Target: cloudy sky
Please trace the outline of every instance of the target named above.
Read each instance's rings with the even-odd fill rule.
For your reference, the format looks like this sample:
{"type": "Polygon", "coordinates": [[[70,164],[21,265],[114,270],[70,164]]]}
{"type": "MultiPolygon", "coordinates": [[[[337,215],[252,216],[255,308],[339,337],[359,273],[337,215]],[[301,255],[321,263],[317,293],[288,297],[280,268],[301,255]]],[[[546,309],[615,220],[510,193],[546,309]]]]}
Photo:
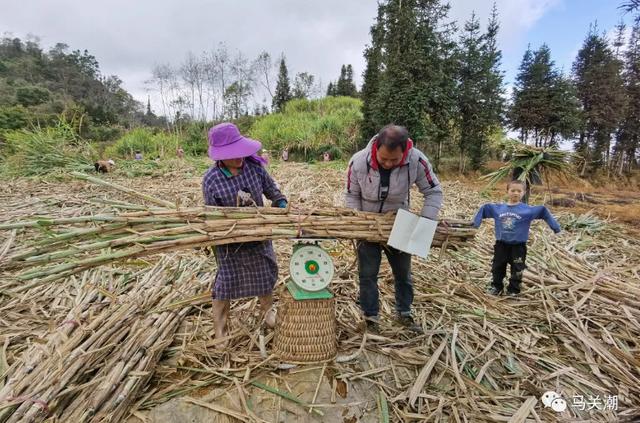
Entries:
{"type": "MultiPolygon", "coordinates": [[[[231,50],[240,50],[246,57],[255,58],[263,49],[275,56],[285,52],[290,74],[306,71],[319,76],[324,85],[337,78],[341,64],[352,63],[359,85],[364,65],[362,50],[369,41],[369,29],[375,18],[377,2],[372,0],[244,0],[238,1],[208,0],[113,0],[102,2],[71,0],[0,0],[0,30],[21,37],[31,34],[38,36],[45,49],[61,41],[75,49],[86,49],[97,58],[104,74],[117,74],[124,82],[125,86],[138,100],[146,101],[147,93],[144,82],[155,64],[166,63],[179,64],[189,50],[195,53],[211,50],[223,41],[231,50]]],[[[507,83],[512,82],[523,53],[529,43],[535,48],[545,41],[550,46],[553,59],[567,71],[591,24],[596,21],[602,31],[610,30],[621,17],[617,0],[496,0],[501,22],[499,42],[504,54],[503,65],[507,83]]],[[[494,0],[451,0],[450,18],[462,24],[474,10],[482,22],[486,23],[494,0]]]]}

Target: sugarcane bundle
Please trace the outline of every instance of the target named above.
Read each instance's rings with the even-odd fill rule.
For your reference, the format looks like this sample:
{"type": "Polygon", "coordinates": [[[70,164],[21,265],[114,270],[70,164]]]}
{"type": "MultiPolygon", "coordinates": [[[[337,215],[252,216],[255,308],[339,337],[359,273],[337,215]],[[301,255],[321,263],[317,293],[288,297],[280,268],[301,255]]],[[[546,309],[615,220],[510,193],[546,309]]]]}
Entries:
{"type": "Polygon", "coordinates": [[[50,334],[46,346],[35,344],[25,351],[9,371],[6,385],[0,388],[0,421],[11,423],[21,421],[41,421],[53,415],[61,421],[85,422],[90,421],[121,421],[151,377],[163,351],[172,342],[176,330],[191,308],[187,305],[178,310],[166,309],[166,305],[198,292],[207,286],[207,282],[200,282],[196,276],[202,262],[182,262],[176,266],[166,257],[150,270],[124,295],[105,295],[105,290],[91,288],[82,300],[50,334]]]}
{"type": "MultiPolygon", "coordinates": [[[[0,225],[0,229],[8,230],[37,227],[46,229],[43,235],[24,248],[15,250],[4,258],[3,266],[8,269],[26,269],[17,276],[19,280],[40,279],[40,283],[71,275],[90,268],[120,260],[202,246],[281,239],[306,238],[323,238],[387,242],[396,215],[359,212],[351,209],[331,208],[321,208],[312,210],[265,208],[228,208],[202,207],[180,210],[158,209],[109,215],[99,215],[57,219],[41,219],[0,225]]],[[[446,224],[440,221],[433,243],[435,247],[450,248],[460,247],[476,233],[470,222],[455,220],[446,220],[446,224]]],[[[19,287],[17,292],[32,288],[32,284],[19,287]]]]}
{"type": "Polygon", "coordinates": [[[568,177],[575,174],[574,168],[571,160],[576,154],[567,151],[563,151],[556,148],[543,148],[535,147],[513,141],[503,142],[502,147],[511,158],[506,164],[499,169],[482,177],[489,181],[488,188],[492,187],[501,180],[518,173],[517,179],[530,184],[535,183],[541,175],[554,175],[562,177],[568,177]]]}

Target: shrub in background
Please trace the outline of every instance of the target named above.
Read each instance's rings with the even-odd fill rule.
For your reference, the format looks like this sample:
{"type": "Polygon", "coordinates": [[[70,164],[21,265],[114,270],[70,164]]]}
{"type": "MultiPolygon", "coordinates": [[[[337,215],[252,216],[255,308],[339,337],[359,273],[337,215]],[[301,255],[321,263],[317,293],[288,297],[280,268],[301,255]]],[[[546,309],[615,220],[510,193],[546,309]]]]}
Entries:
{"type": "Polygon", "coordinates": [[[279,152],[286,147],[289,151],[292,158],[301,158],[307,161],[319,160],[324,152],[329,151],[333,158],[339,158],[347,155],[357,150],[359,142],[359,130],[362,119],[361,108],[361,100],[349,97],[328,97],[323,99],[313,100],[298,99],[289,101],[286,105],[284,112],[259,117],[249,131],[249,136],[262,142],[265,149],[273,151],[275,155],[279,156],[279,152]]]}
{"type": "Polygon", "coordinates": [[[151,129],[145,128],[135,128],[124,135],[113,144],[105,150],[105,155],[109,157],[129,158],[133,158],[136,151],[140,151],[146,159],[174,157],[177,149],[181,143],[181,139],[177,135],[169,133],[163,132],[154,133],[151,129]]]}
{"type": "Polygon", "coordinates": [[[93,164],[97,154],[90,144],[79,138],[69,123],[61,119],[55,127],[37,128],[29,130],[24,129],[4,132],[5,141],[0,150],[0,173],[6,176],[40,176],[49,174],[53,172],[62,170],[69,171],[88,171],[93,170],[93,164]]]}

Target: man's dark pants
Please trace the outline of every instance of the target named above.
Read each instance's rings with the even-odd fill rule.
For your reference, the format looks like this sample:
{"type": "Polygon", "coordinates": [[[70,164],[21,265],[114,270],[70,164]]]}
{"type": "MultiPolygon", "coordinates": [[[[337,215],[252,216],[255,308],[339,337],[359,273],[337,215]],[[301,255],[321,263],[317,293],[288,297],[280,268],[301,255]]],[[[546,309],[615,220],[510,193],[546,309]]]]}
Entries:
{"type": "Polygon", "coordinates": [[[492,276],[493,274],[492,286],[501,292],[504,289],[503,280],[505,278],[507,265],[510,265],[511,271],[511,276],[507,290],[510,293],[520,293],[522,279],[523,273],[526,267],[525,263],[527,250],[526,243],[514,244],[510,244],[500,241],[496,241],[494,248],[494,254],[492,266],[492,276]]]}
{"type": "Polygon", "coordinates": [[[381,262],[381,254],[384,250],[392,270],[395,281],[395,288],[396,310],[400,316],[410,316],[413,299],[413,288],[411,278],[411,255],[390,247],[376,243],[361,241],[358,245],[358,259],[360,294],[360,305],[365,317],[378,316],[379,308],[378,274],[381,262]]]}

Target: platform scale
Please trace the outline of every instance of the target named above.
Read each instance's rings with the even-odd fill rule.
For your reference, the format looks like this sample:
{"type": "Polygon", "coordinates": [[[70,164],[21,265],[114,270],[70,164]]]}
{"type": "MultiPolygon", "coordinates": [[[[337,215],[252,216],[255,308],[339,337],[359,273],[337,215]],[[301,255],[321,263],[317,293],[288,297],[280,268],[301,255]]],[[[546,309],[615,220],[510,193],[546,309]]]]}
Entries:
{"type": "Polygon", "coordinates": [[[320,240],[297,240],[294,245],[289,267],[290,275],[278,309],[274,340],[275,352],[281,360],[291,363],[306,363],[328,361],[335,358],[337,351],[335,307],[335,299],[328,287],[333,278],[334,272],[333,260],[327,251],[320,246],[320,240]]]}

